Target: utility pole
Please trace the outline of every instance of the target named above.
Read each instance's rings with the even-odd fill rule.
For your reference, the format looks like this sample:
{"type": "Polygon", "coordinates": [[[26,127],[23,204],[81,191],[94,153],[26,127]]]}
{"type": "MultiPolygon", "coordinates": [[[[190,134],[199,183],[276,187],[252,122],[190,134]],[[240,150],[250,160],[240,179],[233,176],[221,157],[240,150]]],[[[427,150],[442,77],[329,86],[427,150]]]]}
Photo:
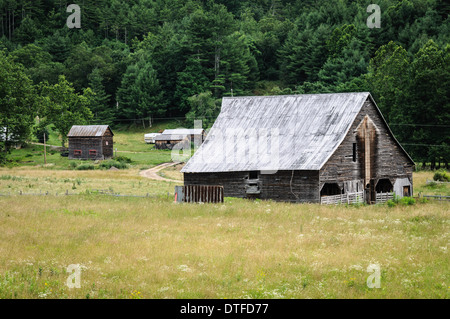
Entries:
{"type": "Polygon", "coordinates": [[[44,165],[48,164],[47,163],[46,158],[46,135],[44,131],[44,165]]]}

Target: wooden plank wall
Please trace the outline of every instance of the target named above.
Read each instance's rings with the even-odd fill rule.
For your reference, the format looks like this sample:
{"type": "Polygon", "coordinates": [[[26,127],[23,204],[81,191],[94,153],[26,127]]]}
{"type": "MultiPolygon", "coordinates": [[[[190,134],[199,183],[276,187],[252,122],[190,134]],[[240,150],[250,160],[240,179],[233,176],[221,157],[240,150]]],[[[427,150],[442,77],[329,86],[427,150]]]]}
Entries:
{"type": "Polygon", "coordinates": [[[105,158],[102,153],[103,149],[102,144],[102,137],[69,137],[69,159],[84,159],[101,160],[105,158]],[[97,150],[97,156],[89,156],[89,150],[97,150]],[[74,156],[74,150],[81,150],[82,152],[81,156],[74,156]]]}
{"type": "Polygon", "coordinates": [[[320,190],[325,183],[336,183],[342,188],[345,181],[357,180],[363,183],[365,171],[364,164],[365,142],[364,138],[358,135],[358,127],[364,120],[366,115],[376,128],[376,137],[374,141],[370,143],[372,148],[370,152],[372,164],[371,165],[371,178],[377,183],[379,179],[388,178],[393,185],[396,179],[401,178],[408,178],[412,182],[413,165],[408,158],[392,138],[387,128],[379,114],[374,104],[368,99],[357,116],[344,140],[320,171],[320,190]],[[357,143],[357,160],[353,163],[353,143],[357,143]]]}
{"type": "MultiPolygon", "coordinates": [[[[259,174],[258,179],[258,185],[261,191],[257,198],[264,199],[270,199],[278,201],[299,202],[320,202],[319,189],[318,190],[319,179],[319,175],[318,171],[289,171],[279,171],[274,174],[259,174]]],[[[184,173],[184,181],[185,185],[220,185],[224,187],[224,196],[244,198],[248,197],[246,193],[246,187],[248,179],[248,172],[222,172],[220,173],[184,173]]]]}

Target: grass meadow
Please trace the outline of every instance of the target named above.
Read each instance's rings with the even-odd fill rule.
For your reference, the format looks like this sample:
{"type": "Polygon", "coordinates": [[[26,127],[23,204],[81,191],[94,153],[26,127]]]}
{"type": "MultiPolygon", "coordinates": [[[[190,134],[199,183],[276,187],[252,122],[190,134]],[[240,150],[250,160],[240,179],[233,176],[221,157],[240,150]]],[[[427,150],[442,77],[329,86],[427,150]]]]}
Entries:
{"type": "MultiPolygon", "coordinates": [[[[223,204],[177,204],[173,202],[174,183],[149,180],[139,176],[139,167],[116,171],[77,171],[34,166],[30,167],[0,168],[0,194],[10,193],[10,196],[0,196],[0,298],[204,298],[450,298],[449,244],[450,202],[418,201],[413,205],[331,206],[312,204],[295,204],[227,198],[223,204]],[[78,263],[81,268],[81,287],[69,289],[67,266],[78,263]],[[379,265],[381,273],[381,288],[368,288],[366,280],[372,274],[366,270],[371,263],[379,265]],[[95,194],[94,189],[111,189],[122,194],[156,194],[148,198],[127,198],[95,194]],[[25,193],[51,192],[48,196],[19,196],[20,189],[25,193]],[[61,195],[66,191],[82,194],[75,196],[61,195]]],[[[428,188],[424,181],[433,177],[431,172],[414,173],[415,192],[429,193],[447,191],[428,188]]],[[[175,179],[181,177],[174,167],[160,173],[175,179]]]]}

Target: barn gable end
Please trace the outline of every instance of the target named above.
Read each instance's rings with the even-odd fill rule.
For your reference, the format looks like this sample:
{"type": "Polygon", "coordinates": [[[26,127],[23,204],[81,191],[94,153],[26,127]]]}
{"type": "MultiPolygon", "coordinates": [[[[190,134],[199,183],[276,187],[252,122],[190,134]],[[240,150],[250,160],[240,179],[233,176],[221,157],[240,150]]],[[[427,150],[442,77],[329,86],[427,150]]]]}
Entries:
{"type": "Polygon", "coordinates": [[[379,191],[394,191],[398,196],[403,196],[403,186],[410,186],[410,195],[412,195],[412,174],[415,164],[394,137],[373,99],[369,95],[347,133],[343,141],[320,170],[320,182],[319,189],[323,188],[325,184],[336,183],[342,192],[352,192],[361,191],[368,188],[370,199],[375,202],[377,186],[379,191]],[[391,186],[382,186],[383,183],[391,186]],[[393,188],[397,182],[397,188],[393,188]]]}

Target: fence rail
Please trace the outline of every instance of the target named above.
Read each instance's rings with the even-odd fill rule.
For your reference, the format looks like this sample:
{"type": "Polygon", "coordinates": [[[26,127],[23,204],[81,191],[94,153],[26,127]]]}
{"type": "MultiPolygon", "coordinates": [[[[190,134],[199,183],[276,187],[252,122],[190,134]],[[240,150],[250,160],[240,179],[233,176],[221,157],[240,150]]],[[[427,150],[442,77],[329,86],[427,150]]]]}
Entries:
{"type": "Polygon", "coordinates": [[[422,195],[422,197],[428,199],[441,200],[450,201],[450,196],[438,195],[422,195]]]}
{"type": "Polygon", "coordinates": [[[439,181],[431,180],[427,179],[426,182],[426,184],[450,184],[450,182],[439,181]]]}
{"type": "Polygon", "coordinates": [[[363,203],[364,201],[364,192],[357,192],[353,193],[349,193],[337,195],[323,196],[321,198],[321,204],[346,204],[344,203],[350,204],[363,203]]]}
{"type": "Polygon", "coordinates": [[[378,193],[377,191],[376,196],[376,204],[381,203],[387,202],[389,200],[393,200],[394,198],[394,193],[392,192],[388,192],[384,193],[382,192],[378,193]]]}

